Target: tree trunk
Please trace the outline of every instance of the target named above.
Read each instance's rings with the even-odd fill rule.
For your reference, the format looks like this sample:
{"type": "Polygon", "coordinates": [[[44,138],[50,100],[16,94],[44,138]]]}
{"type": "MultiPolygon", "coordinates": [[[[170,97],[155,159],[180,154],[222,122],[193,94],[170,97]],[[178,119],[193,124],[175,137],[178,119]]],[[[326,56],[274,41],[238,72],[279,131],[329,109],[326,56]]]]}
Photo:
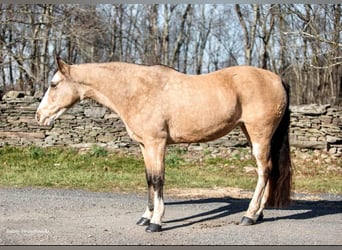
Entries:
{"type": "Polygon", "coordinates": [[[172,53],[171,60],[171,65],[174,66],[176,65],[176,62],[179,62],[180,54],[180,49],[184,42],[184,34],[185,30],[184,30],[187,17],[190,13],[192,9],[192,5],[190,4],[188,4],[181,18],[179,28],[178,35],[175,44],[174,49],[172,53]]]}
{"type": "Polygon", "coordinates": [[[235,6],[235,10],[237,14],[238,18],[243,30],[244,36],[245,61],[246,65],[252,65],[252,57],[253,49],[255,42],[256,29],[260,16],[260,8],[258,4],[253,4],[252,7],[252,12],[253,20],[249,22],[251,23],[247,26],[247,22],[244,17],[244,16],[241,11],[240,5],[236,4],[235,6]]]}

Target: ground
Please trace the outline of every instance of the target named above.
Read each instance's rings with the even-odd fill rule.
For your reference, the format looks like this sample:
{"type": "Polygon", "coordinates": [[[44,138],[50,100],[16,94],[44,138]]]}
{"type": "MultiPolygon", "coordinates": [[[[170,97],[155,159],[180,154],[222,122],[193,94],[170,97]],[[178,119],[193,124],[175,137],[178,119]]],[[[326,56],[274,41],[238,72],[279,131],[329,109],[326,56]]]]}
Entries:
{"type": "Polygon", "coordinates": [[[340,233],[342,231],[341,196],[335,195],[317,195],[295,194],[293,204],[285,209],[266,209],[264,221],[255,225],[246,227],[238,225],[248,205],[251,193],[236,189],[199,189],[183,191],[175,190],[170,190],[165,194],[166,210],[162,232],[150,234],[145,232],[143,227],[135,225],[146,205],[146,194],[134,193],[111,193],[91,192],[76,190],[38,188],[0,188],[0,244],[17,244],[21,245],[32,244],[57,245],[64,244],[78,245],[82,244],[121,245],[276,245],[311,245],[315,244],[324,245],[338,245],[342,244],[340,233]]]}

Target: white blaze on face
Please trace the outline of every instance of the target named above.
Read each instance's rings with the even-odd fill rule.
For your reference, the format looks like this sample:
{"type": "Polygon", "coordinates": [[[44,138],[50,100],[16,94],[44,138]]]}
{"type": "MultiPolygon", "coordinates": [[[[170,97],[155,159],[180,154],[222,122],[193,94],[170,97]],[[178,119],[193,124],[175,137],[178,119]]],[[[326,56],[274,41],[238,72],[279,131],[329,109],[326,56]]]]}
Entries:
{"type": "MultiPolygon", "coordinates": [[[[38,108],[38,110],[48,105],[48,98],[50,90],[50,87],[49,87],[44,96],[38,108]]],[[[51,81],[53,83],[57,83],[62,80],[61,76],[59,72],[57,72],[53,77],[51,81]]]]}
{"type": "Polygon", "coordinates": [[[51,82],[56,83],[62,80],[62,79],[61,75],[58,71],[53,77],[51,81],[51,82]]]}
{"type": "MultiPolygon", "coordinates": [[[[51,90],[51,87],[49,87],[44,96],[41,102],[38,107],[37,111],[37,115],[38,113],[40,117],[40,123],[46,125],[51,125],[55,119],[56,119],[62,115],[66,110],[67,109],[62,109],[57,112],[56,114],[50,115],[51,111],[49,110],[49,106],[51,106],[48,99],[49,98],[49,94],[51,90]]],[[[55,83],[55,84],[62,80],[62,78],[59,72],[57,72],[53,77],[51,81],[51,83],[55,83]]]]}
{"type": "Polygon", "coordinates": [[[48,105],[48,99],[50,88],[48,88],[48,89],[44,95],[44,96],[40,104],[39,105],[38,110],[42,109],[44,106],[48,105]]]}

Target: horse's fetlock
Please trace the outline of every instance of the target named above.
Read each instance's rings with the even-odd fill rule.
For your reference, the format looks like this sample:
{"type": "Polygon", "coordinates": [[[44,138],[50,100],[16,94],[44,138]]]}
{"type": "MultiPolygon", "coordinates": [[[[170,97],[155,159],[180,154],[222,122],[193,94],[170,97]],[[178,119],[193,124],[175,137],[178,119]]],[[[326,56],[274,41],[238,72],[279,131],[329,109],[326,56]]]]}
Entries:
{"type": "Polygon", "coordinates": [[[148,203],[148,210],[152,212],[154,211],[154,204],[152,203],[148,203]]]}

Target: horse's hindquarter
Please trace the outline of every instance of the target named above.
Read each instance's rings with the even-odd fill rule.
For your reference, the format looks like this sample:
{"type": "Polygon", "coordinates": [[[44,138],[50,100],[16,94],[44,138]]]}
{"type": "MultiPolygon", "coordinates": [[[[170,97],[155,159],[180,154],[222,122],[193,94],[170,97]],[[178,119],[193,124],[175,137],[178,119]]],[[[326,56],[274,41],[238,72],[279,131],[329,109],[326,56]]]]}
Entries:
{"type": "Polygon", "coordinates": [[[187,142],[206,141],[216,139],[226,134],[240,123],[245,123],[260,127],[267,126],[275,128],[283,114],[286,103],[286,95],[280,77],[269,71],[247,66],[240,66],[224,69],[207,75],[195,76],[188,76],[181,82],[181,86],[179,90],[171,91],[169,99],[172,100],[171,115],[169,126],[171,139],[176,142],[181,141],[187,142]]]}
{"type": "Polygon", "coordinates": [[[279,76],[269,71],[247,66],[237,67],[231,68],[232,72],[231,72],[235,88],[239,96],[239,102],[240,102],[242,111],[241,116],[241,122],[256,126],[256,124],[261,127],[268,126],[270,123],[277,124],[284,112],[287,100],[285,91],[279,76]]]}

